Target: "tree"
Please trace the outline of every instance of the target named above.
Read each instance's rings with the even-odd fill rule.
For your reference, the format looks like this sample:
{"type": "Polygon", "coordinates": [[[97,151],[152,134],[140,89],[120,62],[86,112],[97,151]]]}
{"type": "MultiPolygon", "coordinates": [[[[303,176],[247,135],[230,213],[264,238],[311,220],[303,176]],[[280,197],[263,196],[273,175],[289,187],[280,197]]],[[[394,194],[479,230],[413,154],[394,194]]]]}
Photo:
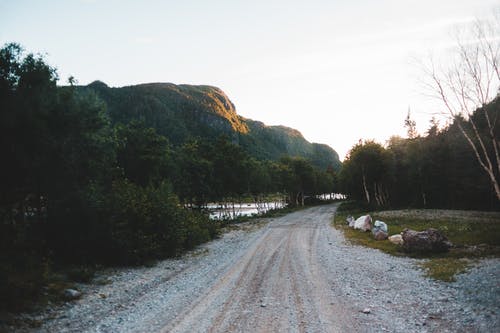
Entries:
{"type": "MultiPolygon", "coordinates": [[[[18,44],[7,44],[0,51],[0,149],[2,156],[0,173],[0,298],[9,302],[14,298],[34,295],[44,282],[55,243],[61,244],[62,229],[69,230],[80,217],[74,209],[82,188],[97,180],[102,181],[111,170],[110,164],[114,159],[114,148],[109,138],[109,125],[102,105],[90,94],[75,92],[74,87],[57,88],[57,71],[47,64],[41,56],[24,53],[18,44]]],[[[71,230],[69,239],[74,240],[82,235],[76,230],[71,230]]],[[[76,247],[72,244],[64,249],[67,254],[76,247]]],[[[80,219],[80,225],[88,228],[86,222],[80,219]]]]}
{"type": "Polygon", "coordinates": [[[57,93],[56,84],[57,76],[54,69],[44,63],[42,58],[29,54],[24,57],[22,48],[16,44],[7,44],[0,51],[0,146],[2,153],[2,160],[0,176],[0,204],[12,204],[23,201],[29,194],[40,191],[40,182],[46,178],[40,170],[47,170],[46,166],[49,161],[48,154],[51,149],[50,128],[47,120],[56,109],[57,93]]]}
{"type": "Polygon", "coordinates": [[[500,41],[498,37],[500,30],[500,20],[485,22],[477,21],[471,26],[457,33],[457,44],[451,61],[447,61],[450,65],[444,68],[438,68],[433,61],[424,71],[430,80],[428,87],[433,95],[441,101],[445,108],[445,112],[457,125],[460,131],[473,151],[477,162],[488,177],[496,195],[498,201],[500,201],[500,164],[498,128],[497,123],[499,111],[499,107],[487,108],[485,107],[494,100],[499,99],[500,75],[499,67],[500,59],[500,41]],[[484,127],[479,126],[479,122],[484,122],[484,127]]]}
{"type": "Polygon", "coordinates": [[[289,196],[291,204],[297,206],[299,205],[304,206],[304,200],[306,195],[315,194],[316,184],[316,175],[315,170],[310,161],[301,157],[282,157],[279,162],[279,171],[282,185],[286,192],[289,196]]]}
{"type": "Polygon", "coordinates": [[[194,204],[199,207],[204,206],[213,195],[214,182],[213,161],[209,159],[209,154],[207,145],[196,140],[192,140],[177,148],[174,155],[175,175],[172,180],[175,190],[184,204],[194,204]]]}
{"type": "Polygon", "coordinates": [[[125,177],[137,184],[144,186],[151,184],[156,184],[160,182],[164,175],[162,174],[168,167],[169,162],[168,157],[169,152],[168,141],[164,136],[157,134],[155,129],[147,127],[141,122],[133,121],[126,125],[118,125],[116,130],[118,141],[117,157],[119,165],[124,169],[125,177]]]}
{"type": "Polygon", "coordinates": [[[418,135],[416,127],[416,123],[411,117],[410,109],[408,109],[407,117],[405,118],[405,122],[404,122],[406,129],[407,127],[407,132],[408,138],[413,139],[415,139],[418,135]]]}
{"type": "Polygon", "coordinates": [[[387,151],[379,144],[371,141],[357,143],[349,152],[340,174],[340,179],[343,189],[355,199],[360,199],[364,200],[369,204],[376,204],[380,206],[386,206],[389,202],[389,198],[387,188],[387,173],[389,169],[389,156],[387,151]]]}
{"type": "Polygon", "coordinates": [[[230,142],[227,137],[223,136],[217,139],[211,148],[210,156],[213,163],[214,190],[216,199],[226,201],[226,199],[236,199],[248,191],[247,183],[244,176],[249,173],[248,166],[246,162],[249,157],[241,147],[230,142]]]}

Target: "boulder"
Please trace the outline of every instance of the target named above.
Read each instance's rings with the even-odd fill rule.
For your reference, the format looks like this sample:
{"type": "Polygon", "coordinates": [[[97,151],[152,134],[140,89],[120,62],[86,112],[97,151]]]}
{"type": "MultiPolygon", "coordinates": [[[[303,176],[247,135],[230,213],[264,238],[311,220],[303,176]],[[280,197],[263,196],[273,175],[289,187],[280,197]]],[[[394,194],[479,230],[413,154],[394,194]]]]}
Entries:
{"type": "Polygon", "coordinates": [[[355,220],[353,216],[349,215],[346,220],[347,223],[349,227],[353,228],[354,226],[355,220]]]}
{"type": "Polygon", "coordinates": [[[377,240],[384,240],[388,238],[388,233],[383,231],[384,230],[379,230],[374,232],[373,233],[374,239],[377,240]]]}
{"type": "Polygon", "coordinates": [[[63,293],[64,299],[70,301],[70,300],[74,300],[79,298],[83,295],[82,294],[81,292],[74,289],[65,289],[63,293]]]}
{"type": "Polygon", "coordinates": [[[431,253],[444,252],[448,251],[451,246],[451,244],[447,238],[437,229],[430,228],[419,232],[414,230],[408,229],[404,229],[402,233],[403,247],[406,251],[410,252],[431,253]]]}
{"type": "Polygon", "coordinates": [[[388,228],[386,223],[377,220],[374,224],[372,230],[373,235],[376,241],[377,240],[383,240],[387,239],[388,235],[388,228]]]}
{"type": "Polygon", "coordinates": [[[370,215],[365,215],[360,217],[355,221],[354,225],[354,229],[358,229],[366,232],[367,231],[371,230],[372,224],[372,219],[370,215]]]}
{"type": "Polygon", "coordinates": [[[376,220],[373,226],[372,232],[374,233],[378,231],[382,231],[386,233],[388,233],[388,227],[386,223],[378,220],[376,220]]]}
{"type": "Polygon", "coordinates": [[[389,241],[394,244],[398,245],[402,245],[403,243],[403,239],[401,234],[396,234],[389,237],[388,238],[389,241]]]}

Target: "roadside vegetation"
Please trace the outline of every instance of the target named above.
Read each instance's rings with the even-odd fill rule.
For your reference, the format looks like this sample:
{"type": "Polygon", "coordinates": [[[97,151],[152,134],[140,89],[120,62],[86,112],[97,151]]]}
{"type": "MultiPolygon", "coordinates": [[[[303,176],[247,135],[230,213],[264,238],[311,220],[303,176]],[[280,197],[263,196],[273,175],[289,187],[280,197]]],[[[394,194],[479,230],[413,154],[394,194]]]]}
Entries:
{"type": "Polygon", "coordinates": [[[425,270],[425,274],[432,278],[447,281],[454,281],[455,275],[463,272],[474,263],[476,259],[491,257],[500,257],[500,212],[490,212],[424,209],[413,210],[370,211],[364,206],[351,201],[343,203],[339,208],[332,223],[334,227],[342,231],[349,242],[373,248],[395,256],[408,256],[421,259],[419,265],[425,270]],[[389,230],[389,235],[399,234],[403,229],[407,228],[420,231],[432,228],[440,230],[454,244],[449,252],[436,254],[411,254],[403,251],[402,247],[387,240],[379,241],[374,239],[371,232],[363,232],[347,227],[346,218],[350,215],[357,217],[367,214],[371,215],[374,221],[379,220],[386,222],[389,230]]]}
{"type": "Polygon", "coordinates": [[[432,119],[426,132],[420,135],[409,111],[404,122],[408,138],[393,136],[383,145],[371,140],[359,141],[347,154],[338,177],[340,191],[353,201],[342,205],[334,222],[335,227],[341,229],[350,241],[381,250],[394,255],[408,255],[401,252],[399,247],[387,241],[375,241],[369,233],[362,233],[347,227],[344,222],[347,215],[359,216],[369,213],[373,219],[387,222],[390,235],[398,234],[405,228],[421,231],[431,228],[440,230],[454,245],[449,252],[429,257],[421,263],[431,277],[444,280],[452,280],[455,274],[464,271],[474,259],[500,255],[500,159],[499,138],[500,90],[499,41],[493,37],[499,26],[497,20],[490,22],[474,22],[458,34],[456,47],[449,49],[448,59],[442,66],[432,60],[423,69],[422,77],[429,94],[442,102],[442,117],[447,123],[443,126],[436,118],[432,119]],[[387,210],[408,208],[414,210],[387,210]]]}
{"type": "Polygon", "coordinates": [[[500,43],[497,37],[500,20],[496,19],[484,21],[476,21],[466,26],[458,33],[455,47],[450,47],[447,60],[441,64],[431,59],[429,64],[423,68],[422,78],[428,94],[441,102],[441,124],[436,118],[432,118],[426,132],[420,135],[409,111],[404,122],[408,138],[392,136],[384,146],[371,140],[361,141],[352,148],[345,158],[339,177],[342,192],[348,195],[350,199],[359,201],[378,209],[397,208],[424,208],[482,210],[500,210],[500,124],[499,120],[500,108],[500,43]]]}
{"type": "MultiPolygon", "coordinates": [[[[163,258],[176,256],[218,236],[223,222],[210,220],[204,209],[209,202],[241,202],[250,198],[255,202],[261,202],[271,195],[285,197],[289,206],[304,206],[306,197],[333,192],[335,173],[334,168],[319,168],[306,158],[283,156],[277,160],[261,160],[251,155],[227,136],[207,137],[190,137],[181,142],[172,143],[143,121],[141,117],[112,118],[105,102],[91,89],[79,89],[71,77],[67,86],[59,86],[56,69],[48,65],[42,56],[26,53],[18,44],[6,44],[0,51],[0,150],[2,154],[0,184],[0,310],[22,310],[34,300],[54,295],[73,281],[84,282],[92,280],[94,271],[100,267],[119,265],[148,265],[163,258]]],[[[135,110],[115,109],[117,113],[135,114],[135,110]]]]}

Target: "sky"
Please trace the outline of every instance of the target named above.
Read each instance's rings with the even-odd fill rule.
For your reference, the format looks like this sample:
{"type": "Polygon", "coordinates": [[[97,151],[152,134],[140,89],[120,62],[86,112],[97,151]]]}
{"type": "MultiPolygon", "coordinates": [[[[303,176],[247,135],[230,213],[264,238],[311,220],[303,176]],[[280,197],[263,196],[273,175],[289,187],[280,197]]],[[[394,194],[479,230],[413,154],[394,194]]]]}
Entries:
{"type": "Polygon", "coordinates": [[[442,109],[441,105],[427,96],[422,84],[422,69],[420,63],[437,54],[446,57],[454,44],[452,33],[454,27],[485,17],[500,9],[500,0],[252,0],[166,0],[162,1],[96,0],[0,0],[0,44],[17,41],[29,52],[44,54],[48,63],[57,68],[61,85],[72,75],[83,85],[98,79],[113,87],[152,82],[213,85],[222,88],[235,105],[239,115],[272,125],[283,125],[298,129],[309,141],[328,144],[338,152],[342,161],[350,148],[361,139],[373,139],[383,144],[393,135],[405,136],[404,120],[409,109],[420,133],[424,134],[433,115],[442,109]]]}

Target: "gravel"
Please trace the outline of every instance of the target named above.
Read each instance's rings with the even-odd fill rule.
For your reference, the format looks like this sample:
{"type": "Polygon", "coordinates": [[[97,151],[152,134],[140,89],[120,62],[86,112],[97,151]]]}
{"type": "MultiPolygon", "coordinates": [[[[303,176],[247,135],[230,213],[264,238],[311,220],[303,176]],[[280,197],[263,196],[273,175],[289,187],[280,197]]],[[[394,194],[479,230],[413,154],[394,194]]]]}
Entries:
{"type": "Polygon", "coordinates": [[[246,223],[226,233],[219,239],[206,244],[178,259],[166,260],[151,268],[128,268],[102,271],[94,281],[110,281],[106,284],[81,284],[76,288],[84,294],[80,299],[49,308],[41,312],[23,316],[43,323],[40,328],[7,327],[6,331],[23,332],[224,332],[242,331],[324,332],[500,332],[500,259],[486,259],[479,261],[466,273],[458,275],[456,282],[448,283],[426,278],[416,264],[418,259],[391,256],[376,250],[347,243],[340,232],[329,225],[337,205],[328,205],[302,210],[280,218],[264,220],[258,223],[246,223]]]}

